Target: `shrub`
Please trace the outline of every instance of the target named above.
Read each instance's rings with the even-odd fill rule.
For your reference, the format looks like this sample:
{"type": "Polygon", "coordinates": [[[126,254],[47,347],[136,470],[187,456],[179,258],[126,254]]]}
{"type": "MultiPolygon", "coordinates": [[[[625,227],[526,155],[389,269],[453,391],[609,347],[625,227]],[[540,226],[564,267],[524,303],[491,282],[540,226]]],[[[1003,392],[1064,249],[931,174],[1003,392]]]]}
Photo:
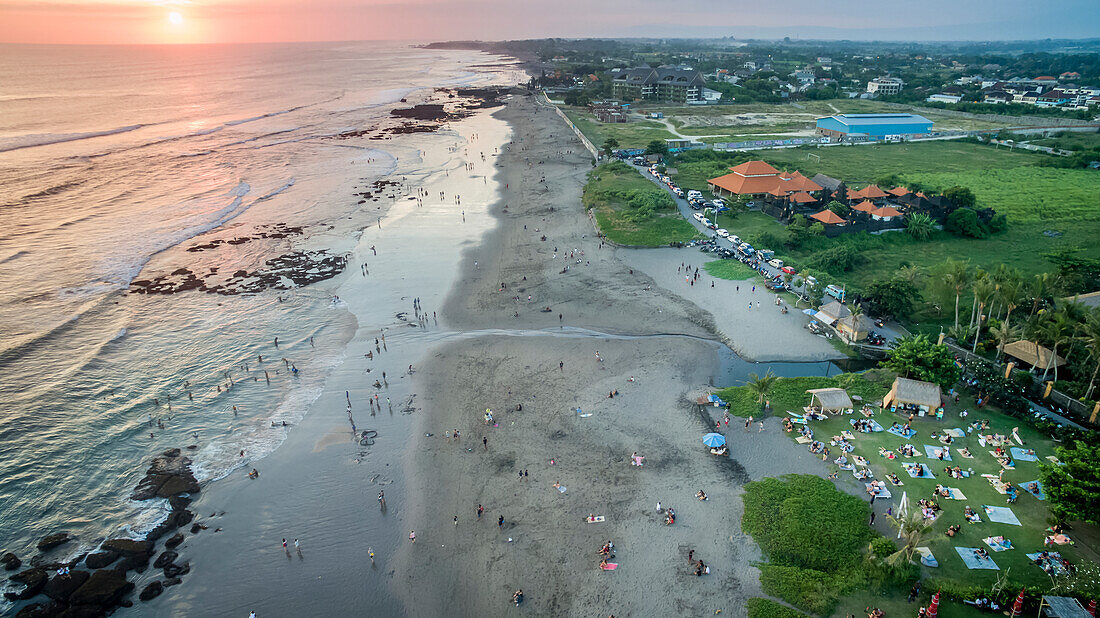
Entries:
{"type": "Polygon", "coordinates": [[[896,552],[897,548],[896,544],[891,540],[885,537],[876,537],[871,542],[869,548],[871,554],[878,558],[884,558],[896,552]]]}
{"type": "Polygon", "coordinates": [[[761,575],[760,579],[762,590],[766,593],[783,599],[802,610],[819,615],[829,615],[839,600],[837,578],[821,571],[768,564],[761,565],[761,575]]]}
{"type": "Polygon", "coordinates": [[[807,615],[769,599],[755,597],[748,600],[746,604],[748,614],[748,618],[803,618],[807,615]]]}
{"type": "Polygon", "coordinates": [[[744,498],[745,508],[741,528],[753,537],[774,563],[826,571],[836,570],[857,561],[861,550],[872,534],[867,526],[868,504],[859,498],[840,492],[828,480],[809,475],[787,475],[781,478],[766,478],[746,485],[744,498]]]}
{"type": "Polygon", "coordinates": [[[969,208],[959,208],[950,214],[946,219],[944,229],[957,236],[969,237],[979,239],[987,237],[987,230],[981,223],[978,218],[976,211],[969,208]]]}

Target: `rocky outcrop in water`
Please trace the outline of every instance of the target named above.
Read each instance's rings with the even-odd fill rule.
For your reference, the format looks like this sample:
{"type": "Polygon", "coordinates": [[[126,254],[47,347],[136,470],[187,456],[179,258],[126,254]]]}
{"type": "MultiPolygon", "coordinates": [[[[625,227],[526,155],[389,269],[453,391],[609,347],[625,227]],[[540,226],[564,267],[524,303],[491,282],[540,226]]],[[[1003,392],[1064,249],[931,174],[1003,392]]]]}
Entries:
{"type": "Polygon", "coordinates": [[[192,462],[190,458],[181,455],[180,449],[168,449],[160,456],[154,458],[144,478],[131,494],[131,499],[139,501],[155,498],[169,498],[184,493],[194,493],[199,491],[200,487],[190,468],[192,462]]]}
{"type": "Polygon", "coordinates": [[[22,561],[12,552],[5,552],[0,558],[0,565],[2,565],[5,570],[9,571],[17,569],[22,565],[22,561]]]}
{"type": "Polygon", "coordinates": [[[57,533],[46,536],[36,544],[39,550],[44,552],[66,543],[74,538],[68,533],[57,533]]]}
{"type": "Polygon", "coordinates": [[[216,268],[204,273],[197,273],[186,267],[180,268],[168,274],[131,282],[130,292],[140,294],[174,294],[191,290],[228,296],[250,293],[258,293],[268,289],[287,290],[298,288],[334,277],[346,268],[347,260],[345,256],[331,254],[327,250],[290,252],[267,260],[263,266],[251,271],[240,269],[227,278],[218,274],[216,268]]]}

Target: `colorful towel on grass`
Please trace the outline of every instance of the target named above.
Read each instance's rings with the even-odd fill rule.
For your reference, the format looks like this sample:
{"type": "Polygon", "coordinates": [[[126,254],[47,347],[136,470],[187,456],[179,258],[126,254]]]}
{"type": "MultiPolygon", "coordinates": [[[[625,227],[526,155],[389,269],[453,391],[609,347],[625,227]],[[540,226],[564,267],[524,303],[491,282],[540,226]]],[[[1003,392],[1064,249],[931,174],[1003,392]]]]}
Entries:
{"type": "Polygon", "coordinates": [[[1015,525],[1019,526],[1022,525],[1010,507],[1004,507],[984,505],[982,507],[990,521],[1000,523],[1015,525]]]}
{"type": "Polygon", "coordinates": [[[954,548],[969,569],[1001,570],[990,557],[980,558],[976,553],[976,548],[959,547],[954,548]]]}
{"type": "Polygon", "coordinates": [[[1020,486],[1027,492],[1040,500],[1046,500],[1047,498],[1043,490],[1042,482],[1038,480],[1028,482],[1020,483],[1020,486]],[[1036,486],[1034,490],[1030,487],[1032,485],[1036,486]]]}
{"type": "Polygon", "coordinates": [[[811,442],[812,438],[804,436],[800,436],[796,437],[796,442],[800,444],[806,444],[811,442]]]}
{"type": "Polygon", "coordinates": [[[899,427],[897,428],[892,427],[886,431],[903,438],[908,439],[916,435],[915,431],[911,429],[908,430],[908,432],[903,432],[902,428],[899,427]]]}
{"type": "Polygon", "coordinates": [[[926,464],[920,463],[903,463],[903,466],[911,478],[935,478],[930,468],[926,464]]]}
{"type": "Polygon", "coordinates": [[[960,457],[967,458],[974,458],[974,456],[970,453],[968,449],[962,448],[963,449],[958,449],[957,452],[958,453],[960,457]]]}
{"type": "Polygon", "coordinates": [[[963,438],[967,435],[964,430],[955,428],[945,430],[945,433],[955,438],[963,438]]]}
{"type": "MultiPolygon", "coordinates": [[[[1014,469],[1015,467],[1014,462],[1010,459],[1009,463],[1006,465],[1002,463],[1002,467],[1006,469],[1014,469]]],[[[1008,454],[1004,455],[998,456],[995,450],[989,450],[988,453],[992,456],[999,459],[1002,457],[1006,457],[1008,454]]]]}
{"type": "Polygon", "coordinates": [[[955,488],[949,487],[945,488],[949,495],[948,498],[955,500],[966,500],[967,498],[959,489],[955,488]]]}
{"type": "Polygon", "coordinates": [[[951,461],[951,457],[949,453],[945,453],[943,447],[938,447],[930,445],[924,445],[924,450],[928,458],[940,460],[940,453],[944,453],[943,462],[944,461],[951,461]]]}
{"type": "Polygon", "coordinates": [[[880,425],[872,419],[850,419],[850,423],[854,428],[858,422],[869,423],[872,429],[872,432],[881,432],[885,430],[880,425]]]}
{"type": "Polygon", "coordinates": [[[988,537],[982,540],[986,545],[990,547],[993,551],[998,552],[1014,549],[1011,543],[1011,541],[1002,537],[988,537]]]}
{"type": "Polygon", "coordinates": [[[872,495],[875,495],[876,499],[887,499],[892,497],[891,492],[886,487],[885,483],[881,481],[875,481],[873,482],[865,483],[865,487],[868,493],[872,495]]]}
{"type": "Polygon", "coordinates": [[[1025,554],[1029,559],[1038,566],[1046,571],[1048,564],[1057,575],[1065,574],[1066,570],[1062,564],[1062,560],[1059,552],[1048,552],[1048,558],[1043,559],[1040,552],[1025,554]]]}
{"type": "Polygon", "coordinates": [[[1012,447],[1010,450],[1012,456],[1014,460],[1033,462],[1038,460],[1038,458],[1035,454],[1029,453],[1024,449],[1017,447],[1012,447]]]}
{"type": "Polygon", "coordinates": [[[918,547],[914,550],[921,555],[920,561],[925,566],[934,568],[939,566],[938,562],[931,551],[929,547],[918,547]]]}

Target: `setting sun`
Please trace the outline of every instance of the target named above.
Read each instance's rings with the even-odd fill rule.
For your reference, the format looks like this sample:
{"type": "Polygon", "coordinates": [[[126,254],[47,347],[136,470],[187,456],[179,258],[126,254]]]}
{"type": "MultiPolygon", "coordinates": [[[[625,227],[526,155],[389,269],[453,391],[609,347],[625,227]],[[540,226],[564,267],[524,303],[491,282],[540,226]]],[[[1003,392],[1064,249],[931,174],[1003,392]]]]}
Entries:
{"type": "Polygon", "coordinates": [[[170,12],[168,15],[168,21],[173,25],[179,26],[183,24],[184,19],[181,13],[177,12],[170,12]]]}

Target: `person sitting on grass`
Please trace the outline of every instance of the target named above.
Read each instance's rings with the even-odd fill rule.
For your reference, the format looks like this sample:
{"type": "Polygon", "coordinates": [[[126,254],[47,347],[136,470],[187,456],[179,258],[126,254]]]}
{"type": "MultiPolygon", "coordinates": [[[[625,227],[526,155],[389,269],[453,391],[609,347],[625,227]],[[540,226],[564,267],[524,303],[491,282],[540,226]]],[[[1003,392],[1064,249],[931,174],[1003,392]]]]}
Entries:
{"type": "Polygon", "coordinates": [[[979,517],[973,509],[968,505],[964,509],[964,516],[968,522],[972,523],[980,521],[979,517]]]}
{"type": "Polygon", "coordinates": [[[885,448],[880,446],[879,451],[880,456],[885,457],[891,460],[897,458],[894,452],[885,448]]]}
{"type": "Polygon", "coordinates": [[[895,486],[903,484],[902,482],[896,474],[890,472],[886,478],[890,480],[895,486]]]}
{"type": "Polygon", "coordinates": [[[958,524],[954,524],[956,525],[949,526],[945,532],[946,536],[951,537],[956,536],[959,532],[961,528],[958,524]]]}
{"type": "Polygon", "coordinates": [[[697,492],[696,497],[701,501],[706,501],[708,498],[704,491],[701,489],[697,492]]]}
{"type": "Polygon", "coordinates": [[[871,608],[866,608],[868,618],[883,618],[885,615],[882,609],[876,608],[871,608]]]}

